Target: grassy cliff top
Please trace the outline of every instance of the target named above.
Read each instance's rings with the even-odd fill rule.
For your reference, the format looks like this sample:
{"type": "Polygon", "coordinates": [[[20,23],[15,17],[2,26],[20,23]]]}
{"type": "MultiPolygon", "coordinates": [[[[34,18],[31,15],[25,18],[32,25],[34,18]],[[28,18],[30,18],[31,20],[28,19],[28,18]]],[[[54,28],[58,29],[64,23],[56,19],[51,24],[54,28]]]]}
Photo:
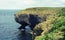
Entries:
{"type": "Polygon", "coordinates": [[[16,14],[17,17],[22,14],[37,14],[41,15],[48,14],[54,14],[58,12],[58,11],[62,9],[62,7],[38,7],[34,8],[28,8],[24,10],[21,10],[17,13],[16,14]]]}

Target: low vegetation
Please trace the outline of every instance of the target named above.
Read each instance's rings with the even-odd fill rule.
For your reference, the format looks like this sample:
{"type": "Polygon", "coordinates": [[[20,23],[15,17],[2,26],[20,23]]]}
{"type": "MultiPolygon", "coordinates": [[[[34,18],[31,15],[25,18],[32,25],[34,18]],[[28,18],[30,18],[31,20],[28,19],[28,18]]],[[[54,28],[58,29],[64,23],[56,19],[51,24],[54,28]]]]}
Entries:
{"type": "MultiPolygon", "coordinates": [[[[44,16],[44,18],[46,14],[47,15],[46,18],[47,16],[46,21],[44,21],[40,23],[37,25],[36,26],[34,29],[35,30],[37,30],[40,29],[44,31],[40,33],[42,34],[40,35],[35,37],[35,40],[65,40],[65,8],[63,7],[54,7],[56,8],[50,7],[39,7],[35,8],[29,8],[25,10],[22,10],[16,14],[16,18],[17,17],[22,14],[38,14],[42,16],[40,17],[44,16]]],[[[38,30],[37,33],[39,32],[38,30]]]]}

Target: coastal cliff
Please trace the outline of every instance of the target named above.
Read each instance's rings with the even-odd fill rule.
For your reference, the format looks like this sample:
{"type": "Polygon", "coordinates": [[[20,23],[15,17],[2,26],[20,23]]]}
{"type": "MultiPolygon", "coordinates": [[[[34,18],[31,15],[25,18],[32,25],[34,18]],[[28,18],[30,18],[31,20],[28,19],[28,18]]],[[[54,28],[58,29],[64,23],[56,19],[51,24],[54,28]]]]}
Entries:
{"type": "Polygon", "coordinates": [[[35,40],[53,40],[51,39],[55,40],[59,40],[61,37],[61,40],[65,37],[65,36],[62,35],[65,35],[64,32],[65,31],[61,31],[65,29],[64,25],[65,27],[64,23],[65,25],[64,19],[65,21],[65,11],[64,13],[65,9],[65,8],[59,7],[54,8],[52,7],[38,7],[34,8],[28,8],[24,10],[22,10],[15,14],[15,18],[16,22],[22,25],[22,22],[20,21],[24,21],[32,26],[30,27],[34,29],[34,33],[35,32],[39,35],[35,37],[35,40]],[[42,33],[41,31],[42,29],[42,33]],[[56,36],[57,34],[58,36],[56,36]],[[61,26],[62,25],[64,26],[61,26]],[[61,35],[59,35],[59,34],[60,34],[61,35]],[[52,38],[52,36],[53,36],[53,37],[52,38]]]}

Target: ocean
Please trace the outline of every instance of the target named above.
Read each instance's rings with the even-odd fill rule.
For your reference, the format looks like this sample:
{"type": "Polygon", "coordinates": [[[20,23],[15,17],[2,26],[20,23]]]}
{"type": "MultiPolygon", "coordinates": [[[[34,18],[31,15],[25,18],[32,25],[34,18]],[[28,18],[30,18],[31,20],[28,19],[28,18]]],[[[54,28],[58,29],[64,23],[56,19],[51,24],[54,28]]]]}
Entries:
{"type": "Polygon", "coordinates": [[[23,37],[21,33],[18,29],[19,26],[20,28],[20,24],[17,23],[14,18],[15,18],[14,14],[15,14],[20,10],[0,10],[0,40],[28,40],[26,39],[30,40],[32,39],[28,36],[30,36],[28,33],[27,37],[25,34],[23,37]]]}

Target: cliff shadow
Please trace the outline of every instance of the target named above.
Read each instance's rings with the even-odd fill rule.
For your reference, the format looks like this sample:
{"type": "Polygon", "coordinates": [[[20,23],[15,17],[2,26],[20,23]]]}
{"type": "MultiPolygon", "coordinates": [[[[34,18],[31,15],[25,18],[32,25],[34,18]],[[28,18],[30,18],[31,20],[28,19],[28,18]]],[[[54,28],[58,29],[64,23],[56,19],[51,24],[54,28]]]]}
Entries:
{"type": "Polygon", "coordinates": [[[20,40],[35,40],[33,39],[32,38],[32,34],[28,33],[24,32],[26,33],[22,33],[21,31],[18,32],[21,32],[17,35],[17,39],[20,40]]]}

